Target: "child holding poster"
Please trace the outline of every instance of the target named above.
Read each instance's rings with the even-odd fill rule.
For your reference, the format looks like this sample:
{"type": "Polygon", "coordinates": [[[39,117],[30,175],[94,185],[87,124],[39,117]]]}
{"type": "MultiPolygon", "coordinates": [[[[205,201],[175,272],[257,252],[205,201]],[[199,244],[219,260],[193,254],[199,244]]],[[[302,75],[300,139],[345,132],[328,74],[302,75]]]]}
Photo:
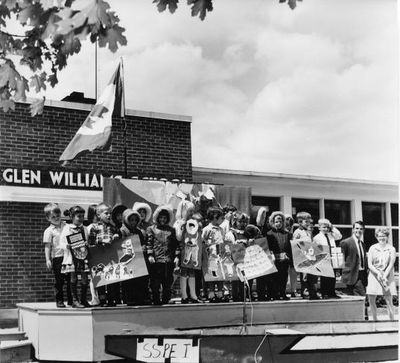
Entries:
{"type": "MultiPolygon", "coordinates": [[[[120,233],[113,223],[111,217],[111,207],[105,203],[101,203],[97,205],[96,210],[98,221],[91,226],[88,241],[90,246],[97,246],[97,248],[106,248],[111,245],[114,240],[120,238],[120,233]]],[[[106,305],[110,307],[115,306],[120,302],[120,287],[119,283],[115,283],[107,285],[107,291],[105,286],[98,287],[97,291],[101,307],[106,305]]]]}
{"type": "MultiPolygon", "coordinates": [[[[320,232],[315,236],[313,240],[316,244],[328,246],[329,248],[332,266],[334,269],[340,266],[333,264],[332,258],[336,249],[336,241],[341,239],[342,235],[336,227],[332,226],[331,222],[328,219],[322,218],[318,220],[319,230],[320,232]]],[[[336,277],[332,277],[320,276],[320,288],[321,294],[323,298],[340,298],[335,291],[336,277]]]]}
{"type": "MultiPolygon", "coordinates": [[[[61,273],[62,264],[64,252],[60,244],[60,236],[63,229],[66,224],[65,222],[61,220],[61,211],[57,203],[48,203],[44,209],[45,217],[50,224],[43,234],[43,242],[45,246],[45,251],[46,265],[48,269],[53,271],[55,283],[54,285],[55,289],[56,306],[60,309],[65,307],[63,294],[63,290],[65,275],[61,273]]],[[[68,305],[72,305],[72,298],[69,279],[67,279],[67,295],[68,305]]]]}
{"type": "MultiPolygon", "coordinates": [[[[296,216],[297,221],[299,226],[293,233],[293,241],[312,241],[312,231],[310,231],[310,225],[312,220],[311,215],[307,212],[299,212],[296,216]]],[[[301,274],[301,281],[302,285],[301,290],[302,296],[304,299],[304,288],[307,287],[309,294],[309,300],[316,300],[320,299],[317,294],[315,286],[317,282],[318,276],[310,274],[301,274]]]]}
{"type": "MultiPolygon", "coordinates": [[[[224,242],[225,236],[224,229],[220,227],[224,220],[224,215],[222,209],[217,207],[210,207],[207,211],[207,219],[209,220],[209,224],[202,230],[202,237],[207,253],[208,260],[207,262],[208,272],[212,277],[217,277],[218,273],[218,265],[220,249],[224,242]]],[[[223,298],[223,281],[219,281],[209,281],[205,283],[206,288],[208,292],[208,297],[210,302],[222,302],[223,298]]]]}
{"type": "Polygon", "coordinates": [[[174,228],[170,225],[173,223],[173,213],[172,209],[168,204],[157,208],[153,215],[153,220],[154,224],[147,229],[147,250],[149,263],[150,277],[150,282],[153,298],[153,303],[156,305],[167,304],[171,297],[174,270],[178,265],[180,252],[174,228]],[[160,300],[160,288],[162,285],[162,295],[160,300]]]}
{"type": "MultiPolygon", "coordinates": [[[[136,278],[127,280],[122,282],[122,291],[125,298],[124,302],[129,306],[138,305],[146,305],[149,301],[149,293],[148,289],[149,283],[149,276],[143,276],[136,278]]],[[[148,268],[148,261],[146,253],[146,247],[144,238],[142,233],[138,227],[141,219],[140,215],[138,212],[131,209],[125,209],[122,215],[123,225],[120,229],[123,238],[137,235],[140,241],[144,255],[146,265],[148,268]]]]}
{"type": "Polygon", "coordinates": [[[81,206],[74,206],[69,211],[69,215],[71,219],[72,223],[65,226],[62,231],[60,237],[60,244],[64,251],[64,255],[62,265],[62,272],[65,273],[70,281],[72,296],[72,307],[77,308],[89,307],[90,306],[87,300],[87,295],[88,275],[89,269],[87,257],[88,257],[88,245],[87,241],[88,233],[86,228],[83,224],[85,211],[81,206]],[[82,276],[80,285],[81,291],[81,297],[78,301],[77,286],[78,275],[82,276]]]}
{"type": "Polygon", "coordinates": [[[279,211],[274,211],[269,218],[269,223],[271,227],[271,230],[267,232],[267,238],[270,251],[275,255],[275,265],[277,269],[277,273],[271,274],[266,276],[267,282],[267,292],[269,297],[273,299],[287,300],[291,299],[286,294],[286,288],[288,277],[289,266],[292,259],[292,251],[290,242],[293,236],[285,229],[285,217],[283,213],[279,211]]]}
{"type": "MultiPolygon", "coordinates": [[[[225,237],[225,241],[229,243],[236,244],[240,243],[247,247],[248,240],[245,234],[245,229],[249,222],[249,217],[246,213],[240,212],[234,212],[232,219],[232,226],[227,233],[225,237]]],[[[231,284],[231,292],[232,298],[234,302],[242,302],[244,298],[244,287],[243,283],[239,280],[234,280],[231,284]]],[[[250,288],[253,281],[249,281],[250,288]]]]}

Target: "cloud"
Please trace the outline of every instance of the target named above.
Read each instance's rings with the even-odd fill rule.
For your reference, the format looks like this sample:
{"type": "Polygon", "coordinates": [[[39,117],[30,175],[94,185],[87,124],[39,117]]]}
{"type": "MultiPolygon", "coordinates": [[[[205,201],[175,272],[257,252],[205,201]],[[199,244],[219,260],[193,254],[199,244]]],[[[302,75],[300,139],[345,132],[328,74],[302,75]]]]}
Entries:
{"type": "MultiPolygon", "coordinates": [[[[99,92],[105,87],[120,55],[124,57],[127,104],[128,108],[193,116],[192,131],[193,165],[206,167],[339,177],[396,180],[398,176],[398,68],[396,12],[395,2],[366,0],[362,2],[354,0],[302,1],[293,12],[284,4],[261,0],[215,2],[214,9],[203,22],[190,16],[190,9],[182,2],[176,14],[158,13],[155,5],[150,2],[119,1],[112,4],[127,31],[128,45],[114,54],[104,50],[99,50],[99,92]]],[[[53,94],[63,96],[73,90],[83,90],[89,97],[94,95],[93,45],[86,44],[82,54],[71,59],[68,69],[60,74],[60,85],[53,94]],[[87,75],[82,83],[82,74],[87,75]]]]}

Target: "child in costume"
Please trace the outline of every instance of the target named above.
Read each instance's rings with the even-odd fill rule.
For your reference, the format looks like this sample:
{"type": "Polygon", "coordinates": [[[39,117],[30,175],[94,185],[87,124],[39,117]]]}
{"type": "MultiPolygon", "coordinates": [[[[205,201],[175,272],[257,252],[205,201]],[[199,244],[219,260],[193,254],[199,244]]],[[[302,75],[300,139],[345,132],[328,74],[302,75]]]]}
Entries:
{"type": "MultiPolygon", "coordinates": [[[[221,246],[223,246],[225,235],[224,229],[220,225],[224,222],[224,217],[222,209],[217,207],[210,207],[207,212],[207,219],[209,220],[209,224],[202,230],[202,237],[204,245],[207,250],[208,262],[208,273],[212,276],[216,277],[218,274],[218,269],[220,264],[220,260],[221,246]]],[[[209,301],[212,302],[221,302],[223,299],[223,281],[210,281],[205,283],[207,289],[209,301]]]]}
{"type": "Polygon", "coordinates": [[[267,215],[269,210],[267,207],[260,207],[258,211],[257,212],[256,221],[256,225],[260,230],[262,234],[262,236],[266,236],[266,233],[269,231],[270,227],[268,221],[267,215]]]}
{"type": "Polygon", "coordinates": [[[226,204],[223,208],[224,220],[220,225],[224,230],[225,235],[230,229],[232,226],[234,213],[237,212],[237,207],[231,204],[226,204]]]}
{"type": "MultiPolygon", "coordinates": [[[[294,231],[293,236],[293,241],[300,240],[308,241],[312,242],[312,232],[310,229],[310,225],[312,220],[311,215],[307,212],[298,212],[296,217],[299,227],[294,231]]],[[[319,298],[316,291],[316,285],[318,278],[318,276],[310,274],[300,274],[301,284],[301,294],[303,298],[305,297],[304,290],[306,287],[308,290],[310,300],[318,300],[319,298]]]]}
{"type": "MultiPolygon", "coordinates": [[[[332,225],[328,219],[322,218],[318,220],[319,230],[320,232],[315,236],[313,240],[316,244],[329,247],[330,255],[332,260],[332,254],[333,248],[336,248],[336,242],[342,238],[342,235],[338,229],[332,225]]],[[[339,298],[335,291],[336,277],[332,277],[320,276],[320,291],[323,298],[339,298]]]]}
{"type": "MultiPolygon", "coordinates": [[[[127,280],[122,282],[122,287],[123,295],[125,298],[124,302],[129,306],[138,305],[146,305],[149,301],[149,293],[148,289],[149,283],[149,276],[143,276],[136,278],[127,280]]],[[[140,241],[144,255],[145,262],[148,269],[148,260],[147,258],[145,241],[142,233],[138,227],[141,218],[138,212],[131,209],[126,209],[123,213],[123,225],[120,230],[122,238],[137,235],[140,241]]]]}
{"type": "Polygon", "coordinates": [[[119,229],[122,227],[123,223],[123,213],[127,208],[125,205],[121,204],[116,204],[112,209],[111,214],[111,218],[116,228],[119,229]]]}
{"type": "MultiPolygon", "coordinates": [[[[60,244],[60,236],[63,229],[66,224],[65,222],[61,220],[61,211],[57,203],[48,203],[44,209],[45,217],[50,224],[43,233],[43,242],[45,246],[45,251],[46,265],[47,269],[53,271],[55,282],[54,286],[55,290],[56,306],[60,308],[65,307],[63,294],[63,290],[65,275],[61,273],[62,263],[64,255],[64,251],[60,244]]],[[[72,297],[70,285],[70,279],[67,279],[67,297],[68,305],[72,305],[72,297]]]]}
{"type": "MultiPolygon", "coordinates": [[[[111,207],[105,203],[101,203],[97,205],[96,210],[98,221],[92,225],[89,235],[88,241],[90,246],[100,246],[106,248],[111,246],[112,242],[120,237],[120,233],[113,223],[111,217],[111,207]]],[[[119,282],[105,286],[98,287],[97,290],[101,306],[115,306],[120,300],[120,287],[119,282]]]]}
{"type": "MultiPolygon", "coordinates": [[[[98,222],[96,211],[97,204],[92,204],[88,206],[87,213],[87,218],[86,223],[88,234],[90,234],[90,231],[93,225],[93,224],[98,222]]],[[[92,298],[90,302],[88,303],[92,306],[97,306],[101,303],[100,302],[97,291],[93,284],[93,279],[92,281],[91,275],[89,275],[90,281],[89,279],[89,283],[90,293],[92,298]]],[[[90,254],[90,248],[94,246],[89,246],[89,256],[90,254]]]]}
{"type": "Polygon", "coordinates": [[[181,254],[180,275],[180,286],[182,297],[181,303],[185,304],[191,302],[195,303],[199,302],[196,292],[196,276],[195,274],[196,270],[201,270],[202,262],[202,243],[200,226],[197,220],[193,219],[190,219],[186,222],[180,243],[181,254]],[[187,290],[189,286],[189,290],[190,298],[188,297],[187,290]]]}
{"type": "MultiPolygon", "coordinates": [[[[199,299],[199,300],[203,301],[207,300],[206,296],[205,295],[205,284],[203,272],[200,268],[200,270],[195,270],[195,279],[196,295],[199,299]]],[[[192,219],[196,220],[198,224],[199,228],[199,232],[202,236],[203,220],[202,213],[196,212],[192,215],[192,219]]],[[[203,247],[202,250],[202,262],[203,264],[204,249],[203,247]]],[[[202,247],[204,246],[204,242],[202,240],[202,247]]]]}
{"type": "MultiPolygon", "coordinates": [[[[245,229],[248,224],[250,219],[248,215],[239,211],[235,211],[232,216],[232,226],[229,230],[225,236],[225,241],[230,244],[236,244],[240,243],[247,247],[247,239],[245,235],[245,229]]],[[[231,282],[231,294],[233,301],[237,302],[241,301],[242,302],[244,298],[244,287],[243,283],[239,280],[235,280],[231,282]]]]}
{"type": "Polygon", "coordinates": [[[72,296],[72,307],[77,308],[89,307],[90,306],[87,301],[87,291],[89,267],[88,264],[88,242],[87,244],[88,233],[86,228],[83,224],[85,211],[80,205],[70,208],[69,213],[72,223],[65,226],[62,231],[60,237],[60,243],[64,251],[64,255],[62,265],[62,272],[65,273],[70,281],[72,296]],[[77,285],[78,275],[81,275],[80,290],[81,288],[80,300],[78,300],[77,285]]]}
{"type": "Polygon", "coordinates": [[[193,203],[189,201],[185,200],[182,200],[178,205],[175,217],[175,222],[173,226],[175,230],[176,234],[176,237],[179,242],[182,241],[183,234],[185,230],[186,221],[191,218],[195,211],[195,207],[193,203]]]}
{"type": "Polygon", "coordinates": [[[138,212],[141,218],[141,220],[138,226],[138,227],[141,231],[144,237],[146,238],[147,228],[151,226],[151,222],[152,212],[150,205],[146,203],[139,202],[135,202],[132,208],[133,210],[138,212]]]}
{"type": "Polygon", "coordinates": [[[199,302],[196,291],[196,270],[201,270],[201,253],[202,249],[201,232],[198,221],[191,218],[195,211],[195,207],[193,203],[183,199],[178,205],[176,213],[176,220],[174,224],[177,239],[179,243],[181,253],[180,268],[179,272],[180,276],[181,303],[185,304],[193,302],[199,302]],[[188,297],[188,288],[190,297],[188,297]]]}
{"type": "Polygon", "coordinates": [[[154,224],[147,229],[146,241],[150,273],[150,282],[153,298],[154,305],[167,304],[171,297],[174,269],[178,266],[180,253],[177,239],[176,238],[175,229],[171,226],[173,222],[173,213],[172,208],[168,205],[158,206],[153,215],[153,220],[154,224]],[[162,286],[162,296],[160,299],[160,286],[162,286]]]}
{"type": "Polygon", "coordinates": [[[267,281],[267,296],[272,299],[288,300],[290,299],[286,294],[286,288],[288,277],[288,271],[292,255],[291,243],[292,235],[285,228],[285,217],[282,212],[276,211],[271,214],[269,221],[271,228],[267,233],[267,238],[269,249],[275,256],[275,265],[278,271],[275,273],[265,276],[267,281]]]}

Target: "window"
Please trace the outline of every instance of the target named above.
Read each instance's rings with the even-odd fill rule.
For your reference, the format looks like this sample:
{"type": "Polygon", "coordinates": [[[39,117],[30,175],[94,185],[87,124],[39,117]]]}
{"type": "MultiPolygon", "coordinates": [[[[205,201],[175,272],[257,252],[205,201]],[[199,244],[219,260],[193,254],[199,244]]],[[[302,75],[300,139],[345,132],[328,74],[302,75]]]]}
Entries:
{"type": "Polygon", "coordinates": [[[390,204],[391,214],[392,226],[399,226],[399,219],[398,210],[399,206],[398,203],[392,203],[390,204]]]}
{"type": "Polygon", "coordinates": [[[296,222],[296,214],[299,212],[306,212],[310,213],[313,219],[315,225],[316,224],[317,224],[320,217],[319,208],[319,200],[317,199],[308,199],[292,198],[292,213],[295,220],[296,222]]]}
{"type": "Polygon", "coordinates": [[[330,200],[324,200],[325,213],[325,217],[330,220],[330,222],[334,224],[345,225],[351,225],[351,205],[350,201],[330,200]]]}
{"type": "Polygon", "coordinates": [[[371,246],[372,245],[378,242],[375,237],[375,229],[373,228],[365,228],[364,233],[363,240],[365,244],[367,251],[368,251],[371,246]]]}
{"type": "Polygon", "coordinates": [[[369,202],[362,202],[362,208],[363,222],[364,222],[366,226],[371,225],[378,226],[382,226],[386,224],[385,209],[385,204],[383,203],[369,202]]]}

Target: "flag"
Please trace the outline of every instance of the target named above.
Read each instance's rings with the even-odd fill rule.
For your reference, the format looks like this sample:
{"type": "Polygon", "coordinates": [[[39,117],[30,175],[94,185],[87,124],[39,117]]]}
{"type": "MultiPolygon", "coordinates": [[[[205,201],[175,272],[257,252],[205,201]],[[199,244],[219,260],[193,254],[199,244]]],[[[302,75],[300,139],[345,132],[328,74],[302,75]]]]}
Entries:
{"type": "Polygon", "coordinates": [[[59,160],[62,161],[64,167],[70,161],[75,159],[80,154],[97,149],[101,149],[107,151],[111,151],[111,141],[112,115],[123,117],[125,113],[124,92],[124,88],[122,76],[122,62],[121,62],[105,89],[100,96],[92,110],[62,154],[59,160]]]}

